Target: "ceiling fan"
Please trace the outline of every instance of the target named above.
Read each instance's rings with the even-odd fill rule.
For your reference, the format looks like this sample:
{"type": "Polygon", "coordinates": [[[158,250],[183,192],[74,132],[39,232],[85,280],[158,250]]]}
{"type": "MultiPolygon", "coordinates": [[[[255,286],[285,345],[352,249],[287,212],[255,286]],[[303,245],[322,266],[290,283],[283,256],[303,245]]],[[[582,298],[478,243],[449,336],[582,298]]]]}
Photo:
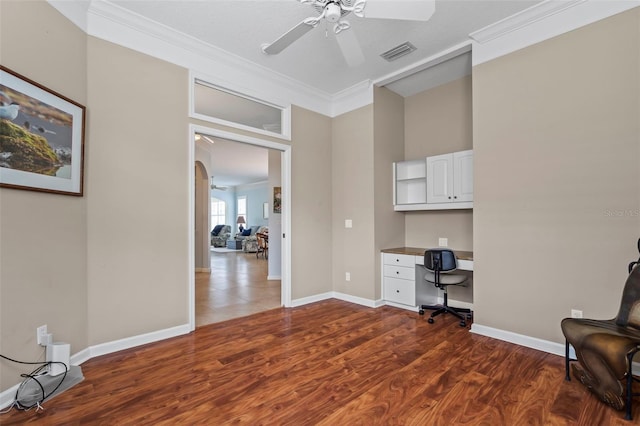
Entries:
{"type": "Polygon", "coordinates": [[[213,179],[214,181],[214,176],[212,176],[211,179],[211,188],[212,190],[216,189],[218,190],[225,191],[229,188],[228,187],[224,186],[219,186],[214,184],[213,179]]]}
{"type": "Polygon", "coordinates": [[[199,134],[195,134],[195,140],[197,141],[201,141],[199,140],[204,139],[210,143],[213,144],[216,142],[211,138],[205,135],[199,134]]]}
{"type": "Polygon", "coordinates": [[[397,19],[404,20],[425,21],[429,20],[435,11],[435,0],[297,0],[302,3],[311,5],[320,15],[307,18],[303,20],[272,43],[262,45],[262,50],[265,54],[274,55],[279,53],[309,31],[314,28],[323,20],[334,25],[333,29],[336,35],[336,39],[348,66],[357,66],[365,60],[359,44],[352,31],[344,31],[350,28],[350,23],[342,18],[352,13],[356,16],[362,18],[397,19]]]}

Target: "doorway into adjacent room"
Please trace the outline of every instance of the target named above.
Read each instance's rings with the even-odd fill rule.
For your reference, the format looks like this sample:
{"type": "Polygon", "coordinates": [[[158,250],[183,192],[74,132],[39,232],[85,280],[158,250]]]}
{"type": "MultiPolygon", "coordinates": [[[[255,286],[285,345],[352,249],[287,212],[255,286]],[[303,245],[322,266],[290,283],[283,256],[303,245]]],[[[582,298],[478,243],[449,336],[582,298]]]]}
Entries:
{"type": "MultiPolygon", "coordinates": [[[[290,306],[289,255],[289,243],[283,236],[289,227],[289,206],[290,146],[283,144],[192,125],[192,134],[206,134],[212,139],[223,138],[226,145],[249,146],[271,152],[271,159],[276,154],[280,168],[275,179],[272,175],[268,181],[262,183],[267,187],[269,202],[254,202],[254,210],[248,212],[248,223],[244,226],[268,226],[270,238],[269,256],[253,250],[248,245],[248,250],[235,250],[224,247],[217,241],[218,248],[211,249],[209,224],[214,221],[209,204],[214,191],[208,189],[223,187],[227,196],[232,191],[224,185],[210,183],[211,175],[218,175],[217,170],[208,170],[206,158],[201,163],[202,167],[194,172],[193,191],[189,192],[194,195],[192,203],[194,226],[189,226],[193,231],[190,257],[195,265],[190,282],[190,321],[192,328],[283,306],[290,306]],[[278,214],[268,214],[269,209],[273,210],[272,197],[277,184],[282,206],[278,214]],[[203,263],[205,244],[208,259],[203,263]],[[205,222],[203,210],[209,215],[205,222]],[[259,213],[254,213],[259,206],[259,213]]],[[[237,210],[227,207],[225,220],[231,228],[228,239],[233,240],[239,232],[236,222],[237,210]]],[[[190,155],[196,165],[204,156],[195,145],[194,136],[190,155]]],[[[234,193],[225,203],[232,204],[237,197],[234,193]]],[[[238,155],[234,164],[239,164],[243,157],[238,155]]],[[[251,196],[247,200],[251,209],[251,196]]]]}

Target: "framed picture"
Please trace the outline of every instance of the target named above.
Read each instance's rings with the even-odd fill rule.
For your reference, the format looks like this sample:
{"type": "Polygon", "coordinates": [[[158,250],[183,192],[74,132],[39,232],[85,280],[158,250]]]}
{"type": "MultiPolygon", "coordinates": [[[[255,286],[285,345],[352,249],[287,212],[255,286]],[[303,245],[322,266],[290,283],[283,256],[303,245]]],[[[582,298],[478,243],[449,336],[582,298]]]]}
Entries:
{"type": "Polygon", "coordinates": [[[269,215],[269,210],[268,203],[266,202],[264,203],[263,204],[263,219],[268,219],[269,215]]]}
{"type": "Polygon", "coordinates": [[[4,187],[79,196],[83,196],[83,168],[85,107],[43,86],[0,65],[0,186],[4,187]]]}
{"type": "Polygon", "coordinates": [[[281,213],[281,187],[274,187],[273,206],[273,212],[279,214],[281,213]]]}

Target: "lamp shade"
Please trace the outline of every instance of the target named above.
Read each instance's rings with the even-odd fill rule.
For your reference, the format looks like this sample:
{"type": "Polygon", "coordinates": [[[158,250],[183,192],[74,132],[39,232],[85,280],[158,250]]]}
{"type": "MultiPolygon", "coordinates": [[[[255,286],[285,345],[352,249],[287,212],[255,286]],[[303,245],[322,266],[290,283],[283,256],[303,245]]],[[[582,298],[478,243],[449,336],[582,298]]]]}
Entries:
{"type": "Polygon", "coordinates": [[[238,216],[237,220],[237,224],[244,224],[246,223],[244,217],[242,216],[238,216]]]}

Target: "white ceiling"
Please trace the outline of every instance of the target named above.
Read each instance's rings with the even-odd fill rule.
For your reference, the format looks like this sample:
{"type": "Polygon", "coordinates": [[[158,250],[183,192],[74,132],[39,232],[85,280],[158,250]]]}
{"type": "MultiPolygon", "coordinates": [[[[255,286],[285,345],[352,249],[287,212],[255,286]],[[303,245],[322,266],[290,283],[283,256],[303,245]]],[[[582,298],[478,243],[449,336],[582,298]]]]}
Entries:
{"type": "Polygon", "coordinates": [[[235,187],[235,186],[267,181],[268,177],[268,153],[269,149],[257,146],[210,136],[196,140],[196,146],[210,152],[211,166],[211,172],[214,176],[213,180],[216,185],[221,186],[235,187]]]}
{"type": "MultiPolygon", "coordinates": [[[[323,22],[277,55],[269,56],[262,53],[260,45],[272,42],[304,19],[318,14],[312,6],[293,0],[210,0],[113,0],[111,3],[184,34],[327,93],[334,94],[367,80],[376,81],[426,58],[433,57],[452,47],[468,41],[471,33],[541,2],[537,0],[436,0],[434,15],[427,22],[359,18],[350,13],[345,17],[351,24],[351,29],[357,38],[364,53],[365,61],[357,67],[348,67],[337,44],[332,28],[323,22]],[[416,51],[390,63],[378,56],[389,49],[407,41],[416,46],[416,51]]],[[[409,93],[420,89],[412,88],[409,93]]]]}

